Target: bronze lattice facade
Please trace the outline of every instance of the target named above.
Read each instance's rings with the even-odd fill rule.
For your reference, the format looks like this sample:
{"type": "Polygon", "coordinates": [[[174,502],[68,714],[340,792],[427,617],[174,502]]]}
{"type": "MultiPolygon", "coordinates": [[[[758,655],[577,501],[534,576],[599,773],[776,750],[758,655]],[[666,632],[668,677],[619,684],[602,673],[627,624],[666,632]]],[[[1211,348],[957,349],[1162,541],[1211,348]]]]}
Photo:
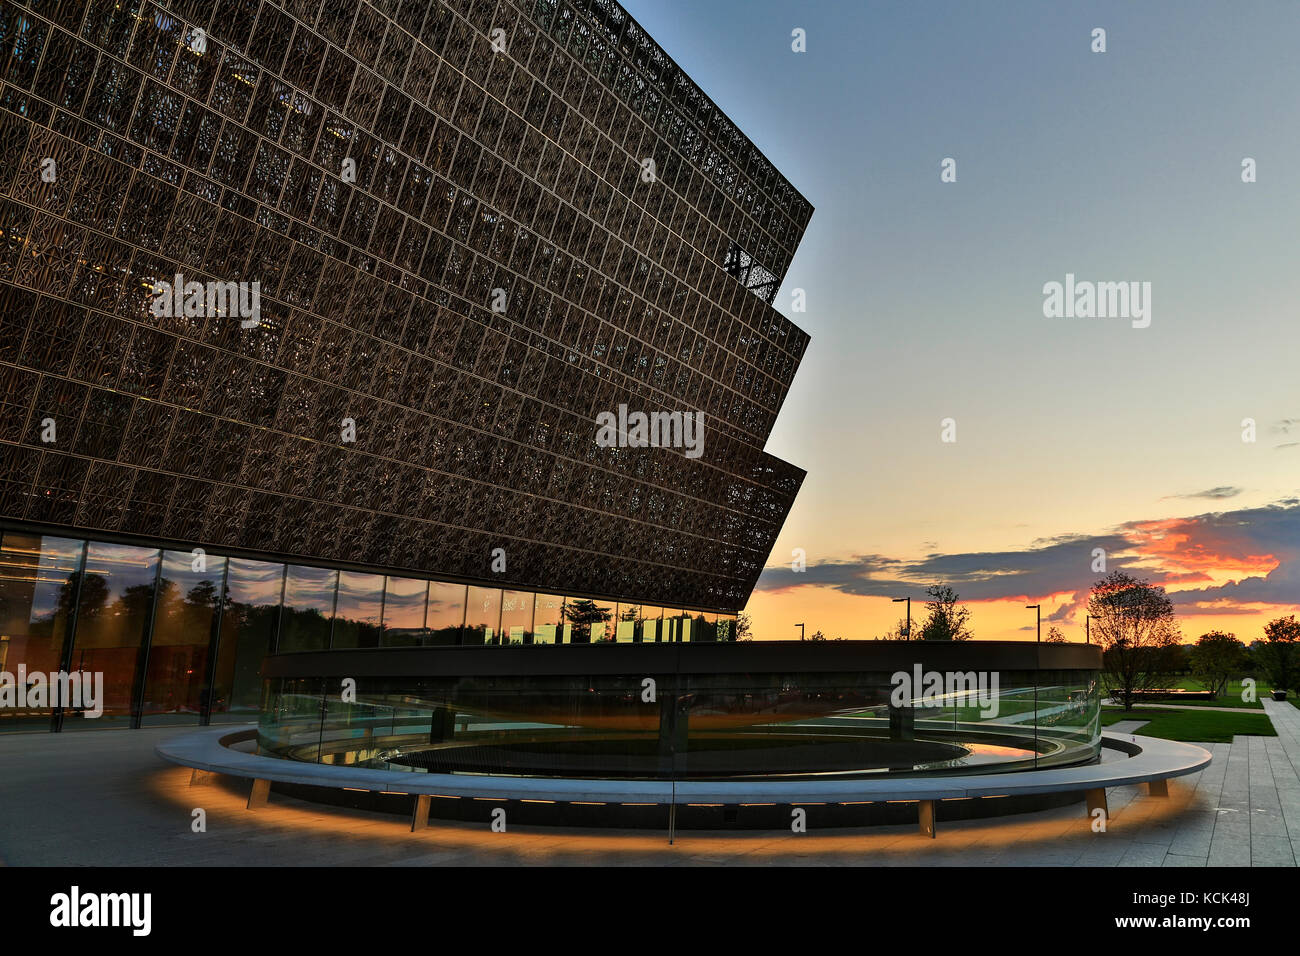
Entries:
{"type": "Polygon", "coordinates": [[[744,606],[804,475],[762,450],[809,338],[771,306],[812,208],[615,2],[267,0],[0,0],[0,518],[15,526],[405,572],[514,587],[732,612],[744,606]],[[703,457],[668,448],[600,448],[593,442],[595,415],[619,407],[704,413],[703,457]],[[230,315],[159,317],[150,306],[156,289],[178,273],[193,281],[259,283],[260,323],[249,329],[230,315]],[[355,441],[343,440],[343,419],[355,421],[355,441]]]}

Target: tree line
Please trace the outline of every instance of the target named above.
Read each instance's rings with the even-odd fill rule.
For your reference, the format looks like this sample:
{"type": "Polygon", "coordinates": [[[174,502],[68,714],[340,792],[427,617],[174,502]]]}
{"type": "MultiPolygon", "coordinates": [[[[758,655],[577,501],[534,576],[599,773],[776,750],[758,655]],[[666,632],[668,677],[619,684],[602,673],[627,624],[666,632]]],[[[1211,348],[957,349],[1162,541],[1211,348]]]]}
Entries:
{"type": "MultiPolygon", "coordinates": [[[[1087,604],[1090,640],[1103,649],[1103,689],[1128,710],[1140,695],[1164,687],[1177,675],[1190,672],[1215,698],[1223,694],[1230,681],[1249,675],[1259,675],[1276,691],[1295,691],[1300,684],[1300,623],[1294,615],[1275,618],[1263,627],[1263,638],[1248,645],[1229,632],[1213,630],[1201,635],[1192,645],[1185,645],[1172,602],[1164,587],[1119,569],[1103,577],[1092,587],[1087,604]]],[[[950,585],[935,584],[926,588],[928,599],[919,626],[904,617],[875,640],[963,641],[972,639],[971,613],[950,585]]],[[[1053,624],[1043,640],[1048,643],[1066,643],[1064,633],[1053,624]]],[[[749,616],[742,614],[744,639],[749,637],[749,616]]],[[[819,629],[808,639],[821,642],[829,638],[819,629]]]]}

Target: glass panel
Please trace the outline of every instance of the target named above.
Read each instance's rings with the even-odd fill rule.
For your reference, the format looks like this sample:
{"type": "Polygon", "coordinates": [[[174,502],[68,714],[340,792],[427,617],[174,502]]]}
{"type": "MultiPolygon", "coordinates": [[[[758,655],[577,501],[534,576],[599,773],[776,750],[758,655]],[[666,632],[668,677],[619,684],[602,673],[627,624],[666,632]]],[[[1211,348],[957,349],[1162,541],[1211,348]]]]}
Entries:
{"type": "Polygon", "coordinates": [[[281,618],[279,639],[276,645],[277,653],[329,649],[338,574],[336,570],[290,565],[285,582],[284,607],[281,618]]]}
{"type": "Polygon", "coordinates": [[[219,595],[225,572],[226,558],[205,556],[200,570],[195,570],[195,556],[190,552],[165,551],[157,608],[149,651],[142,711],[144,724],[195,723],[200,720],[210,649],[217,625],[219,595]]]}
{"type": "Polygon", "coordinates": [[[428,587],[428,581],[423,579],[388,577],[383,616],[383,631],[382,638],[384,646],[414,646],[426,643],[425,619],[428,587]]]}
{"type": "Polygon", "coordinates": [[[277,630],[285,571],[284,565],[243,559],[229,558],[226,593],[220,628],[220,638],[213,694],[212,719],[216,721],[249,719],[257,712],[261,697],[260,669],[263,658],[272,652],[277,630]]]}
{"type": "Polygon", "coordinates": [[[464,643],[468,645],[489,644],[497,644],[501,605],[501,590],[490,588],[468,587],[467,610],[464,643]]]}
{"type": "Polygon", "coordinates": [[[501,623],[503,643],[510,644],[531,644],[533,640],[533,627],[534,595],[530,592],[512,591],[508,590],[503,592],[501,623]]]}
{"type": "Polygon", "coordinates": [[[737,640],[736,629],[736,615],[724,615],[718,615],[717,628],[717,641],[722,642],[733,642],[737,640]]]}
{"type": "MultiPolygon", "coordinates": [[[[327,693],[324,698],[324,707],[312,716],[320,729],[314,753],[297,754],[295,759],[314,759],[322,763],[357,763],[376,758],[374,743],[376,738],[385,739],[397,745],[391,749],[400,752],[405,745],[397,738],[402,726],[398,719],[399,707],[382,701],[372,702],[365,691],[361,691],[356,702],[342,701],[337,693],[327,693]]],[[[427,731],[427,717],[422,726],[414,729],[427,731]]]]}
{"type": "Polygon", "coordinates": [[[642,643],[656,643],[663,639],[661,623],[662,608],[656,606],[640,605],[638,611],[635,640],[642,643]]]}
{"type": "MultiPolygon", "coordinates": [[[[79,578],[84,542],[74,539],[6,533],[0,551],[0,671],[12,675],[15,682],[21,666],[25,675],[61,671],[65,645],[71,622],[75,589],[79,578]]],[[[43,704],[31,707],[25,693],[16,696],[13,706],[0,707],[0,732],[24,730],[49,730],[52,708],[43,704]]]]}
{"type": "Polygon", "coordinates": [[[613,629],[614,605],[608,602],[601,602],[579,598],[568,598],[565,603],[564,612],[565,619],[572,625],[572,643],[595,643],[613,640],[613,629]]]}
{"type": "Polygon", "coordinates": [[[534,644],[572,643],[572,629],[563,616],[564,596],[539,594],[535,598],[534,644]]]}
{"type": "Polygon", "coordinates": [[[692,640],[696,642],[715,642],[717,629],[717,614],[710,612],[695,612],[691,618],[692,640]]]}
{"type": "Polygon", "coordinates": [[[626,604],[620,603],[617,608],[617,614],[615,620],[614,635],[616,642],[625,643],[635,642],[636,637],[636,625],[641,613],[640,606],[635,604],[626,604]]]}
{"type": "Polygon", "coordinates": [[[344,571],[339,573],[339,578],[332,647],[341,648],[376,647],[380,645],[384,576],[344,571]]]}
{"type": "Polygon", "coordinates": [[[690,613],[682,610],[664,609],[664,640],[670,642],[691,642],[692,618],[690,613]]]}
{"type": "Polygon", "coordinates": [[[1036,730],[1040,753],[1039,766],[1054,763],[1068,763],[1095,756],[1100,750],[1100,689],[1093,673],[1079,671],[1042,671],[1037,673],[1037,711],[1036,730]]]}
{"type": "Polygon", "coordinates": [[[320,741],[322,716],[322,700],[325,682],[319,678],[269,679],[265,685],[264,699],[259,720],[258,752],[285,758],[316,761],[320,741]]]}
{"type": "Polygon", "coordinates": [[[443,645],[456,645],[460,643],[465,616],[466,586],[434,581],[429,583],[427,626],[429,630],[429,643],[443,645]]]}
{"type": "Polygon", "coordinates": [[[131,720],[138,667],[153,609],[160,551],[155,549],[91,542],[87,549],[84,575],[79,597],[70,670],[103,673],[103,716],[96,720],[74,719],[72,711],[65,714],[64,729],[80,729],[109,726],[131,720]]]}

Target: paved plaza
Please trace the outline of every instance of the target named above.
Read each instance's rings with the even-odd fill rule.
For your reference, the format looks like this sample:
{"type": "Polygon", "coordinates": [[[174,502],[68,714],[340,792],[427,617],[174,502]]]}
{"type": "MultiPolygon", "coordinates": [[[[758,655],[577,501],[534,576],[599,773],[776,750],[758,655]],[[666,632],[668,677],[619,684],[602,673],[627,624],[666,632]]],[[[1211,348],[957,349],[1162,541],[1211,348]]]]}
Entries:
{"type": "Polygon", "coordinates": [[[0,863],[12,866],[71,865],[679,865],[873,865],[1294,866],[1300,857],[1300,711],[1289,703],[1264,702],[1278,737],[1236,737],[1231,744],[1207,744],[1215,760],[1205,771],[1170,781],[1168,799],[1150,798],[1140,786],[1109,790],[1111,818],[1107,833],[1092,833],[1081,805],[1027,814],[941,824],[937,840],[922,838],[913,826],[817,830],[816,807],[809,807],[809,833],[770,831],[682,831],[672,846],[660,831],[521,827],[494,834],[484,825],[434,821],[430,829],[412,835],[398,816],[320,806],[274,794],[266,810],[246,811],[247,781],[189,786],[190,771],[166,764],[152,752],[156,741],[192,728],[2,736],[0,749],[0,863]],[[191,832],[193,809],[206,811],[207,832],[191,832]]]}

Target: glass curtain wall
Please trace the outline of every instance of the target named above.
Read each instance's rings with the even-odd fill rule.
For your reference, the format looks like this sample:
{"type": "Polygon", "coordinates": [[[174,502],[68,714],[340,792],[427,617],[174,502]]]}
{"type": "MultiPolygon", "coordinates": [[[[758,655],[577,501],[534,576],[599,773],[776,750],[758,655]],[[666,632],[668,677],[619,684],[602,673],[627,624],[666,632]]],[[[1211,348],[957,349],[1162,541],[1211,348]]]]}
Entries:
{"type": "Polygon", "coordinates": [[[468,589],[464,636],[463,643],[469,645],[494,645],[499,643],[499,633],[501,609],[501,590],[470,586],[468,589]]]}
{"type": "Polygon", "coordinates": [[[614,627],[614,640],[619,643],[632,643],[635,639],[637,621],[639,614],[639,606],[622,604],[620,603],[617,608],[616,619],[614,627]]]}
{"type": "Polygon", "coordinates": [[[380,575],[343,571],[339,575],[335,620],[331,648],[359,648],[380,646],[384,593],[384,576],[380,575]]]}
{"type": "Polygon", "coordinates": [[[429,643],[436,645],[457,645],[461,643],[463,627],[466,619],[466,586],[439,582],[429,582],[427,624],[429,643]]]}
{"type": "Polygon", "coordinates": [[[614,640],[616,607],[614,603],[583,598],[566,598],[563,612],[566,622],[572,626],[572,642],[577,644],[610,642],[614,640]]]}
{"type": "Polygon", "coordinates": [[[571,626],[564,616],[565,597],[558,595],[538,594],[535,599],[534,644],[556,644],[572,642],[571,626]]]}
{"type": "Polygon", "coordinates": [[[335,600],[339,573],[335,570],[312,567],[288,566],[286,577],[277,652],[283,653],[297,651],[321,650],[330,648],[331,629],[335,612],[335,600]]]}
{"type": "Polygon", "coordinates": [[[657,643],[665,639],[662,635],[662,618],[664,611],[660,607],[648,605],[638,605],[638,613],[635,640],[641,643],[657,643]]]}
{"type": "Polygon", "coordinates": [[[193,552],[165,551],[153,629],[148,655],[142,710],[142,724],[150,726],[175,723],[199,723],[203,715],[208,664],[217,635],[221,593],[225,583],[226,559],[193,552]]]}
{"type": "Polygon", "coordinates": [[[84,709],[65,709],[63,729],[93,729],[110,728],[130,722],[148,629],[153,616],[161,552],[156,549],[89,542],[80,589],[69,670],[103,674],[102,715],[95,719],[85,719],[84,709]]]}
{"type": "Polygon", "coordinates": [[[228,564],[225,604],[222,613],[215,678],[213,683],[211,712],[213,721],[235,721],[252,719],[259,709],[261,694],[260,667],[263,658],[274,651],[285,581],[285,565],[230,557],[228,564]]]}
{"type": "Polygon", "coordinates": [[[0,731],[50,730],[53,710],[48,701],[29,697],[26,691],[29,684],[27,675],[62,671],[67,642],[71,634],[83,564],[85,543],[79,540],[6,532],[0,540],[0,670],[13,679],[13,704],[0,709],[0,731]]]}
{"type": "Polygon", "coordinates": [[[534,596],[532,592],[512,591],[503,591],[501,621],[502,643],[509,645],[532,644],[533,637],[534,596]]]}
{"type": "Polygon", "coordinates": [[[383,646],[419,646],[426,643],[426,616],[429,582],[423,579],[388,577],[386,584],[381,638],[383,646]]]}
{"type": "Polygon", "coordinates": [[[0,695],[0,732],[58,729],[244,721],[260,709],[262,661],[268,654],[387,646],[622,643],[733,639],[735,617],[589,599],[204,554],[6,531],[0,535],[0,673],[8,673],[12,705],[0,695]],[[87,671],[104,675],[103,716],[89,720],[78,707],[56,708],[40,678],[20,703],[12,687],[20,666],[25,674],[87,671]]]}
{"type": "Polygon", "coordinates": [[[718,617],[717,613],[697,612],[692,617],[692,624],[693,640],[700,642],[717,642],[717,625],[718,617]]]}
{"type": "Polygon", "coordinates": [[[617,613],[617,622],[614,629],[615,641],[621,643],[657,643],[660,638],[660,620],[663,612],[660,607],[650,605],[619,603],[617,613]]]}

